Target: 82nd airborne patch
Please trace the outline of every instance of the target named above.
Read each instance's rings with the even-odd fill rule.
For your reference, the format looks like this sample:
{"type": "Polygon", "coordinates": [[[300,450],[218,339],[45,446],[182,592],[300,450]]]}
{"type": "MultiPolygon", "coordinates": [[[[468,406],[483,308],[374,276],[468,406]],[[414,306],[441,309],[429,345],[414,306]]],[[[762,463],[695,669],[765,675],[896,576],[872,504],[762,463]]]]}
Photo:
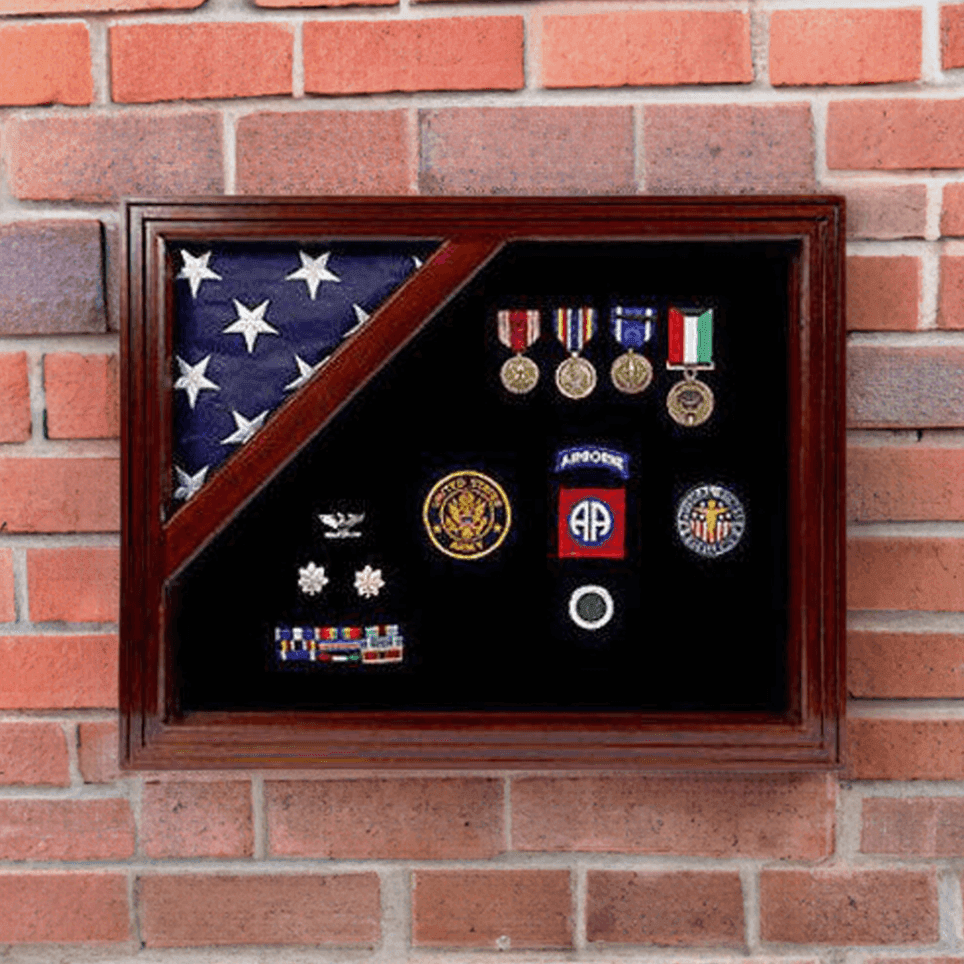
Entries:
{"type": "Polygon", "coordinates": [[[689,490],[679,502],[676,515],[677,530],[682,543],[693,552],[706,558],[716,558],[734,549],[741,539],[745,528],[745,514],[742,504],[734,493],[725,487],[717,485],[700,485],[689,490]]]}
{"type": "Polygon", "coordinates": [[[558,540],[558,554],[560,558],[601,558],[622,559],[625,554],[625,489],[581,488],[577,489],[559,488],[558,540]]]}
{"type": "Polygon", "coordinates": [[[472,470],[461,470],[452,473],[437,481],[426,498],[423,508],[423,523],[433,545],[441,552],[456,559],[471,560],[480,558],[492,552],[504,541],[511,525],[511,508],[505,492],[496,481],[480,472],[472,470]]]}

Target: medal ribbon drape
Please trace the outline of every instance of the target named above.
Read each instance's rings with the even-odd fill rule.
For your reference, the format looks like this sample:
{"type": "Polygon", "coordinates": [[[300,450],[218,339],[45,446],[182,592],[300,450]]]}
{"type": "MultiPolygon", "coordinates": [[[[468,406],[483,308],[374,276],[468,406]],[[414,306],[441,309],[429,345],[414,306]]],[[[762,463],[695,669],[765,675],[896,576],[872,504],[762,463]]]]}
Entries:
{"type": "Polygon", "coordinates": [[[691,310],[671,307],[668,312],[667,339],[667,369],[683,370],[684,378],[671,387],[666,399],[667,409],[674,421],[685,427],[695,427],[707,421],[713,411],[715,402],[712,389],[697,378],[697,371],[714,369],[713,352],[713,309],[691,310]]]}
{"type": "Polygon", "coordinates": [[[627,394],[636,394],[645,390],[652,381],[653,371],[651,362],[643,354],[636,354],[635,349],[642,349],[653,337],[658,313],[656,308],[648,306],[614,306],[610,313],[610,325],[615,341],[628,351],[616,359],[611,368],[611,380],[617,389],[627,394]]]}
{"type": "Polygon", "coordinates": [[[571,356],[558,365],[555,377],[557,387],[564,396],[571,399],[580,399],[586,397],[594,390],[596,383],[596,372],[590,361],[577,355],[591,339],[595,333],[596,325],[596,310],[590,307],[580,308],[557,308],[555,312],[556,337],[571,356]]]}
{"type": "Polygon", "coordinates": [[[533,361],[521,354],[540,337],[540,312],[536,310],[501,310],[497,312],[497,331],[500,342],[517,354],[505,362],[500,371],[500,378],[504,387],[514,394],[525,394],[534,388],[539,378],[539,368],[533,361]]]}

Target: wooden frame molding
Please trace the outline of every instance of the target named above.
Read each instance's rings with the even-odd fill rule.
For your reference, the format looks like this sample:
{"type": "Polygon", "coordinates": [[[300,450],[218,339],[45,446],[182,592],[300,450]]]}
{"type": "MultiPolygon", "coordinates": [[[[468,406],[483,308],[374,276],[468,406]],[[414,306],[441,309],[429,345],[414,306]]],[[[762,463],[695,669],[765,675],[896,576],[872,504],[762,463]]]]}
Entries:
{"type": "Polygon", "coordinates": [[[137,769],[304,767],[662,769],[833,769],[842,766],[844,685],[844,204],[842,198],[804,196],[736,198],[395,198],[215,199],[127,202],[122,310],[122,596],[120,677],[121,765],[137,769]],[[789,603],[787,609],[787,708],[784,712],[474,711],[182,711],[172,679],[173,580],[432,317],[509,243],[523,240],[773,242],[796,245],[788,296],[789,603]],[[330,358],[322,372],[281,406],[256,435],[224,464],[190,501],[171,514],[172,436],[170,417],[174,273],[170,253],[177,244],[212,241],[367,239],[436,240],[436,252],[330,358]]]}

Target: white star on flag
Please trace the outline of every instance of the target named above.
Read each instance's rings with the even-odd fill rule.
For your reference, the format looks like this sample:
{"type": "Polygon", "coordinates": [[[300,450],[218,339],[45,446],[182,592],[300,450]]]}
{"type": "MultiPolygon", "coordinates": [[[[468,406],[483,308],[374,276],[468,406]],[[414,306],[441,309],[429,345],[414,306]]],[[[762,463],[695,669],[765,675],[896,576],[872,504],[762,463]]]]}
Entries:
{"type": "Polygon", "coordinates": [[[384,587],[385,583],[380,569],[373,569],[370,565],[366,565],[363,570],[356,571],[354,584],[359,596],[367,597],[378,596],[380,589],[384,587]]]}
{"type": "Polygon", "coordinates": [[[231,410],[236,426],[236,431],[221,441],[221,445],[232,444],[244,444],[262,427],[269,410],[266,409],[253,419],[249,420],[235,410],[231,410]]]}
{"type": "Polygon", "coordinates": [[[208,267],[208,262],[213,252],[207,252],[197,257],[192,256],[188,251],[181,249],[180,253],[183,260],[183,266],[177,277],[189,280],[192,298],[196,299],[198,291],[202,281],[207,279],[216,280],[222,280],[221,276],[208,267]]]}
{"type": "Polygon", "coordinates": [[[300,356],[294,355],[299,371],[299,376],[283,387],[285,391],[289,391],[297,389],[303,386],[311,377],[324,363],[328,359],[324,359],[313,366],[304,361],[300,356]]]}
{"type": "Polygon", "coordinates": [[[255,343],[259,334],[272,334],[279,335],[279,331],[265,321],[263,316],[269,304],[268,299],[253,309],[249,309],[236,299],[232,299],[239,317],[231,324],[223,329],[223,333],[238,333],[244,336],[248,352],[253,353],[255,343]]]}
{"type": "Polygon", "coordinates": [[[212,356],[208,355],[195,365],[190,365],[178,356],[175,356],[180,369],[180,376],[176,381],[174,385],[175,390],[182,389],[186,391],[190,408],[194,409],[199,392],[204,389],[215,390],[221,390],[219,386],[206,377],[206,368],[212,356]]]}
{"type": "Polygon", "coordinates": [[[351,328],[344,332],[342,336],[343,339],[354,333],[364,324],[369,320],[371,316],[360,305],[352,303],[352,307],[356,318],[356,324],[351,328]]]}
{"type": "Polygon", "coordinates": [[[341,279],[330,271],[327,267],[327,262],[332,252],[327,252],[314,259],[300,250],[299,257],[302,263],[302,267],[286,276],[286,280],[305,280],[311,299],[315,300],[319,284],[323,281],[328,281],[340,283],[341,279]]]}
{"type": "Polygon", "coordinates": [[[197,473],[192,476],[175,465],[175,471],[177,476],[178,486],[175,490],[174,495],[174,499],[180,499],[187,500],[197,493],[205,481],[206,474],[210,466],[205,466],[197,473]]]}

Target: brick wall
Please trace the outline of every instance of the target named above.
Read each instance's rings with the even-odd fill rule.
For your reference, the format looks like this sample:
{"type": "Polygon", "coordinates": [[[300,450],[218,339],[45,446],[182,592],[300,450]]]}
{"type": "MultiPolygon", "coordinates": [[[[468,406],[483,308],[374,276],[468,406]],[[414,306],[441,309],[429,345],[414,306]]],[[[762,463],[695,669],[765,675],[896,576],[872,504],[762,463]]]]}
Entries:
{"type": "MultiPolygon", "coordinates": [[[[0,945],[48,942],[106,944],[110,960],[329,961],[411,959],[466,961],[466,951],[500,949],[508,961],[541,949],[585,960],[673,955],[797,962],[964,961],[964,484],[964,3],[782,0],[639,0],[508,3],[273,0],[0,0],[0,881],[0,945]],[[849,198],[849,546],[851,771],[844,776],[458,774],[448,776],[254,772],[121,776],[116,771],[118,552],[117,242],[119,197],[202,193],[673,193],[842,191],[849,198]],[[214,953],[150,949],[221,945],[322,945],[293,959],[279,950],[214,953]]],[[[4,960],[75,960],[74,952],[14,950],[4,960]]]]}

